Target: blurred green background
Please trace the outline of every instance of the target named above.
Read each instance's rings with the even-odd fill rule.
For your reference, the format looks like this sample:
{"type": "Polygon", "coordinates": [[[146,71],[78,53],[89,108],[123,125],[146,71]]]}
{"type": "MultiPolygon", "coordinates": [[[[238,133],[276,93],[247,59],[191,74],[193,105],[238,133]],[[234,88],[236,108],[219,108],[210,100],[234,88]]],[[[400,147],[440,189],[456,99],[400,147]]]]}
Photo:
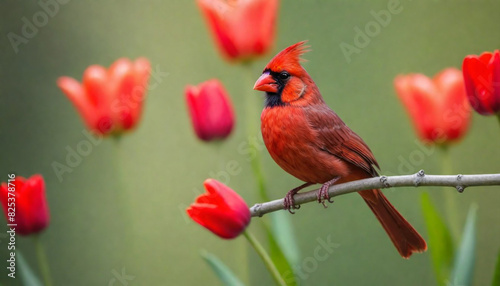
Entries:
{"type": "MultiPolygon", "coordinates": [[[[228,161],[236,160],[243,170],[228,179],[228,185],[240,193],[250,205],[259,201],[249,163],[239,146],[246,141],[245,97],[263,98],[263,94],[252,91],[251,79],[256,80],[267,62],[276,52],[296,42],[307,39],[312,48],[304,65],[318,85],[329,105],[369,144],[385,174],[407,173],[425,169],[427,173],[440,174],[440,155],[437,149],[405,170],[401,163],[421,148],[408,119],[393,90],[393,79],[398,73],[421,72],[431,76],[449,66],[460,68],[464,55],[491,51],[500,47],[500,4],[495,1],[401,1],[402,13],[392,15],[390,23],[384,27],[348,63],[339,46],[343,42],[353,45],[356,25],[362,29],[374,19],[371,11],[387,10],[388,1],[282,1],[278,19],[277,38],[274,50],[253,64],[251,76],[243,68],[224,62],[216,49],[194,1],[69,1],[15,53],[7,37],[10,31],[20,35],[24,17],[30,19],[41,9],[37,1],[2,0],[0,4],[0,181],[5,181],[10,171],[26,177],[39,172],[45,177],[51,213],[51,225],[41,236],[46,248],[55,285],[122,285],[115,276],[123,271],[134,278],[127,285],[216,285],[220,282],[200,257],[198,252],[203,249],[217,255],[247,283],[253,285],[270,284],[272,280],[244,238],[223,241],[189,220],[183,211],[202,190],[202,181],[208,177],[221,177],[228,161]],[[86,67],[92,64],[108,66],[119,57],[135,58],[146,56],[154,69],[167,73],[148,94],[142,119],[136,131],[123,137],[119,143],[107,139],[94,146],[91,153],[60,182],[52,169],[52,162],[65,163],[68,147],[74,149],[85,138],[83,122],[69,101],[56,86],[56,78],[65,74],[80,79],[86,67]],[[203,144],[194,136],[186,110],[183,92],[185,86],[216,77],[222,81],[231,95],[236,109],[237,121],[235,132],[221,147],[203,144]]],[[[292,219],[302,262],[313,255],[319,239],[330,239],[339,246],[310,272],[298,265],[306,274],[300,285],[433,285],[435,281],[428,252],[405,260],[401,259],[380,225],[357,194],[341,196],[326,210],[315,204],[305,205],[292,219]]],[[[496,255],[500,247],[500,193],[498,187],[468,189],[458,196],[460,215],[457,219],[463,224],[470,202],[478,203],[478,245],[474,285],[485,285],[491,282],[496,255]]],[[[494,173],[500,170],[499,152],[500,130],[497,120],[475,114],[467,137],[451,149],[454,173],[494,173]]],[[[400,188],[385,191],[390,200],[423,235],[427,237],[420,206],[420,194],[425,188],[400,188]]],[[[273,199],[279,198],[301,182],[282,171],[263,148],[262,153],[265,176],[273,199]]],[[[5,260],[8,255],[5,236],[0,236],[0,282],[5,285],[20,285],[20,279],[8,279],[5,260]]],[[[37,265],[31,239],[17,237],[17,245],[34,269],[37,265]]],[[[435,202],[444,214],[443,189],[428,188],[435,202]]],[[[252,221],[251,228],[259,238],[265,239],[258,217],[252,221]]],[[[258,124],[260,111],[251,118],[258,124]]],[[[8,229],[1,223],[1,233],[8,229]]]]}

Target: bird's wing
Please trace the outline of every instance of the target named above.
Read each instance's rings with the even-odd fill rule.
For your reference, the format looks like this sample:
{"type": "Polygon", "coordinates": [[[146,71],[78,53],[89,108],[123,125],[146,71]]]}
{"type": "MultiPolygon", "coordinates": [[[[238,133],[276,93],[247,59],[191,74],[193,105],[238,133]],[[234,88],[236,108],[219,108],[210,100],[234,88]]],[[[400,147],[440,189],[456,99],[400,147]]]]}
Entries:
{"type": "Polygon", "coordinates": [[[345,124],[335,112],[325,105],[316,105],[304,108],[305,115],[312,129],[316,131],[316,136],[317,140],[315,143],[320,150],[328,153],[341,159],[354,164],[373,176],[379,175],[374,167],[380,168],[371,151],[362,139],[345,124]]]}

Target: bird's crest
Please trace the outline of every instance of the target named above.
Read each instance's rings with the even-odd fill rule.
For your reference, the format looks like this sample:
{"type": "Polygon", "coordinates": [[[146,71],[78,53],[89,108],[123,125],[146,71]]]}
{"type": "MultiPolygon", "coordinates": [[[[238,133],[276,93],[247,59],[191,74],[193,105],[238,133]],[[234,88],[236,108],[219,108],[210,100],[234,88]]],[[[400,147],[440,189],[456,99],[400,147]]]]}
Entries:
{"type": "Polygon", "coordinates": [[[306,45],[307,41],[302,41],[297,43],[286,48],[276,55],[268,64],[265,69],[268,69],[272,71],[279,72],[285,70],[291,73],[295,71],[300,71],[301,67],[300,62],[304,61],[300,56],[309,51],[310,46],[306,45]]]}

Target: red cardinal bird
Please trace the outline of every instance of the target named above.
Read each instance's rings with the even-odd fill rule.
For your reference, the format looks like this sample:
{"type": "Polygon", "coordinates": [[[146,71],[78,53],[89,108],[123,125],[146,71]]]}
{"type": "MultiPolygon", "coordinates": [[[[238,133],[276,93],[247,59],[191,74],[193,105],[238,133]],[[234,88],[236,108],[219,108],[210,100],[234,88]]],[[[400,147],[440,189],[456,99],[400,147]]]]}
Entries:
{"type": "MultiPolygon", "coordinates": [[[[335,183],[340,183],[378,176],[375,167],[379,167],[371,151],[364,141],[345,124],[334,111],[329,108],[324,101],[317,86],[300,63],[300,56],[308,50],[304,42],[300,42],[283,50],[270,61],[255,84],[254,89],[266,92],[266,104],[261,116],[261,130],[265,144],[270,154],[277,164],[287,172],[306,183],[288,192],[285,198],[285,209],[296,209],[292,198],[299,190],[313,184],[323,184],[318,193],[318,201],[324,204],[326,199],[331,202],[328,193],[329,187],[335,183]]],[[[402,257],[409,258],[413,252],[422,252],[427,249],[426,242],[390,203],[380,190],[374,189],[359,192],[382,225],[402,257]]]]}

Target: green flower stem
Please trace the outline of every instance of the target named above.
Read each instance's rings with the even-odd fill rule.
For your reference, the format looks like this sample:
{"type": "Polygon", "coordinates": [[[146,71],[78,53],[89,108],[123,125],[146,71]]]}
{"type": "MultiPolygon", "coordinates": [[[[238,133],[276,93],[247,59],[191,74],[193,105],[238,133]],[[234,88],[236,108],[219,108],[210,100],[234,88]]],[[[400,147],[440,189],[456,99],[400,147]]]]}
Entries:
{"type": "Polygon", "coordinates": [[[124,147],[122,137],[114,136],[112,148],[114,159],[114,166],[110,166],[114,169],[114,178],[112,178],[114,191],[112,190],[116,200],[116,204],[114,207],[117,211],[116,215],[118,215],[115,225],[123,238],[121,239],[120,244],[115,246],[119,251],[115,253],[118,260],[123,261],[130,261],[132,256],[133,257],[139,253],[138,240],[136,239],[136,234],[140,233],[136,219],[134,216],[134,209],[133,205],[134,194],[127,180],[130,176],[126,173],[125,166],[125,158],[127,158],[124,147]]]}
{"type": "Polygon", "coordinates": [[[52,283],[49,266],[46,254],[43,246],[39,238],[39,235],[35,235],[34,238],[34,242],[36,250],[36,254],[39,266],[44,282],[45,286],[50,286],[53,284],[52,283]]]}
{"type": "Polygon", "coordinates": [[[281,285],[285,286],[287,285],[281,276],[277,268],[272,261],[270,257],[267,253],[263,247],[258,241],[252,234],[245,230],[243,234],[257,253],[261,258],[272,276],[277,285],[281,285]]]}
{"type": "MultiPolygon", "coordinates": [[[[245,98],[246,107],[247,135],[249,138],[253,137],[257,137],[260,135],[259,126],[260,113],[259,106],[263,105],[258,103],[262,100],[262,97],[255,93],[252,89],[256,79],[252,69],[251,62],[246,62],[244,66],[247,76],[247,83],[244,88],[251,91],[245,98]]],[[[265,181],[263,174],[261,162],[260,152],[255,140],[250,140],[250,148],[254,150],[254,157],[250,160],[252,171],[256,180],[261,200],[268,201],[270,200],[267,193],[265,181]]]]}
{"type": "Polygon", "coordinates": [[[497,112],[496,118],[497,116],[497,120],[499,121],[500,124],[500,112],[498,114],[497,112]]]}
{"type": "MultiPolygon", "coordinates": [[[[444,195],[445,207],[448,219],[450,226],[450,230],[455,241],[459,240],[460,234],[459,213],[457,203],[457,192],[447,189],[445,189],[443,193],[444,195]]],[[[452,174],[452,167],[451,158],[449,150],[447,146],[443,146],[441,149],[442,157],[442,172],[444,175],[448,175],[452,174]]]]}

